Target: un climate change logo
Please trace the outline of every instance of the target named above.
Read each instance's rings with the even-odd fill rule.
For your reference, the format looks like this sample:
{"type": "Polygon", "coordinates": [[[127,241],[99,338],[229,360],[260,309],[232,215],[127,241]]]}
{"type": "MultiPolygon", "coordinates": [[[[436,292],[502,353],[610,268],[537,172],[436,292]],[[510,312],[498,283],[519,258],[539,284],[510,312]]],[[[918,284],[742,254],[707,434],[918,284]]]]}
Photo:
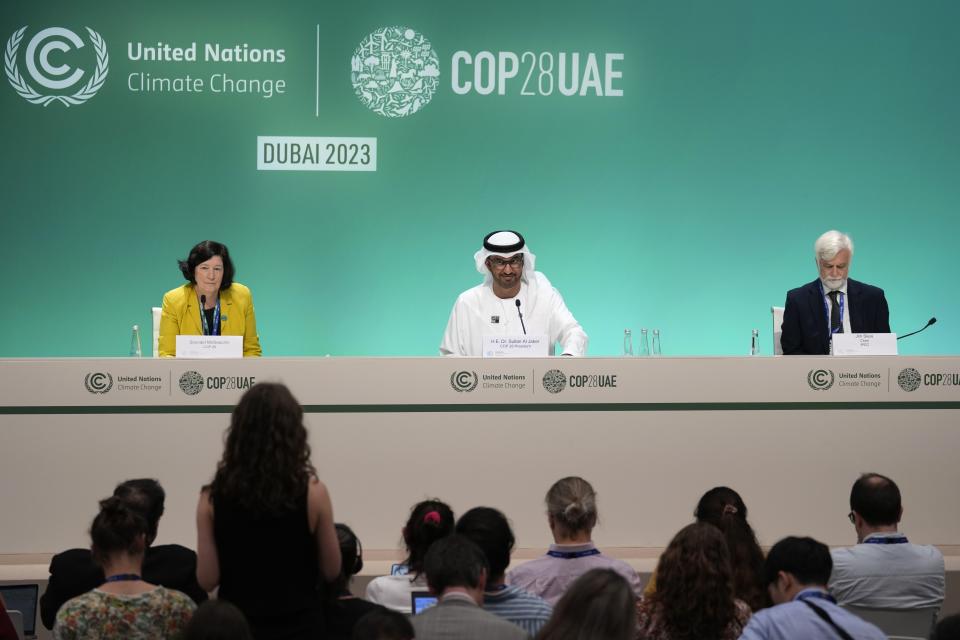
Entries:
{"type": "Polygon", "coordinates": [[[412,29],[401,26],[381,28],[368,35],[354,52],[351,61],[351,80],[356,94],[362,103],[374,112],[387,117],[404,117],[417,112],[431,100],[439,84],[439,61],[436,53],[426,38],[412,29]]]}
{"type": "Polygon", "coordinates": [[[567,379],[565,375],[561,370],[553,369],[548,371],[544,374],[542,382],[545,390],[554,394],[559,393],[565,389],[567,385],[567,379]]]}
{"type": "Polygon", "coordinates": [[[914,368],[904,368],[899,374],[897,380],[900,387],[907,392],[913,392],[919,388],[921,381],[921,376],[918,370],[914,368]]]}
{"type": "Polygon", "coordinates": [[[94,373],[89,373],[85,376],[84,383],[87,390],[92,394],[104,394],[111,390],[113,385],[113,379],[111,374],[107,373],[96,372],[94,373]]]}
{"type": "Polygon", "coordinates": [[[89,40],[96,55],[96,66],[92,73],[66,64],[64,59],[70,51],[85,47],[83,39],[71,30],[61,27],[49,27],[38,32],[27,43],[24,58],[28,76],[39,86],[55,93],[40,93],[21,75],[17,58],[20,45],[28,27],[24,26],[12,34],[5,48],[4,65],[7,78],[16,92],[27,101],[46,106],[57,100],[67,106],[82,104],[94,96],[105,82],[108,73],[109,57],[104,40],[97,32],[87,26],[89,40]],[[85,75],[89,75],[87,81],[72,93],[65,92],[78,85],[85,75]]]}
{"type": "Polygon", "coordinates": [[[453,389],[458,392],[471,392],[477,387],[479,378],[476,372],[470,371],[456,371],[451,375],[450,382],[453,389]]]}
{"type": "Polygon", "coordinates": [[[186,395],[196,395],[202,391],[204,387],[204,380],[202,375],[195,371],[187,371],[179,378],[179,387],[186,395]]]}
{"type": "Polygon", "coordinates": [[[812,370],[808,373],[807,380],[810,387],[814,390],[827,390],[831,388],[835,381],[835,376],[832,370],[812,370]]]}

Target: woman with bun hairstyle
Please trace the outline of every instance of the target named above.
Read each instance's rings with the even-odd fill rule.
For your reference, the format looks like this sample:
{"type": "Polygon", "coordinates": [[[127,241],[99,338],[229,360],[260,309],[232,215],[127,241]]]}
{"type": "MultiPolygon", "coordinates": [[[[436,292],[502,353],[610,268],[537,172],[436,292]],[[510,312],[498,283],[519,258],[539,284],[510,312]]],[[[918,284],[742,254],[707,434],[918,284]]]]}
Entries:
{"type": "Polygon", "coordinates": [[[402,537],[407,553],[407,557],[403,565],[397,566],[391,575],[377,577],[368,584],[366,591],[366,599],[395,611],[411,614],[411,592],[428,590],[426,577],[423,573],[423,563],[430,545],[437,540],[453,533],[455,522],[454,513],[448,505],[437,499],[429,499],[415,504],[406,523],[402,530],[402,537]]]}
{"type": "Polygon", "coordinates": [[[93,521],[90,532],[93,558],[103,568],[105,583],[92,591],[67,601],[57,613],[53,634],[57,640],[120,638],[127,640],[155,640],[180,637],[197,607],[190,598],[182,593],[142,581],[141,574],[149,526],[145,518],[133,510],[120,498],[110,497],[100,502],[100,511],[93,521]]]}
{"type": "Polygon", "coordinates": [[[637,595],[641,594],[641,583],[637,572],[626,562],[603,555],[592,541],[592,532],[598,521],[596,494],[591,484],[582,478],[573,476],[557,480],[546,494],[547,518],[555,543],[551,545],[545,556],[523,563],[508,573],[508,583],[541,597],[553,606],[577,578],[591,569],[602,568],[611,569],[623,576],[637,595]]]}

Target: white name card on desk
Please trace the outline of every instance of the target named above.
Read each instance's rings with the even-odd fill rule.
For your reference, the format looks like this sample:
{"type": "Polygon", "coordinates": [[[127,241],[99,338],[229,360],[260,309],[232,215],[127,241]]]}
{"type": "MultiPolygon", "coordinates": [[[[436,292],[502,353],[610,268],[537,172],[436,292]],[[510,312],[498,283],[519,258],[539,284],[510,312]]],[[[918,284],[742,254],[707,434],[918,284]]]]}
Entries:
{"type": "Polygon", "coordinates": [[[530,335],[485,335],[483,345],[483,357],[545,357],[549,356],[550,345],[546,335],[542,334],[530,335]]]}
{"type": "Polygon", "coordinates": [[[243,336],[220,336],[176,335],[176,358],[243,358],[243,336]]]}
{"type": "Polygon", "coordinates": [[[839,333],[833,335],[833,356],[897,355],[897,341],[895,333],[863,333],[853,334],[839,333]]]}

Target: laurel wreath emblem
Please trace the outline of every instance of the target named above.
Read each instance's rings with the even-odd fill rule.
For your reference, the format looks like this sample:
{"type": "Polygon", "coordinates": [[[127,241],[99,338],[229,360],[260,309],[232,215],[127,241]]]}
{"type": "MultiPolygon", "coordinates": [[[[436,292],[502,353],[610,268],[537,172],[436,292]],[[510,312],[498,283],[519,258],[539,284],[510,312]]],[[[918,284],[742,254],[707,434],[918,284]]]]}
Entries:
{"type": "Polygon", "coordinates": [[[45,107],[56,100],[67,106],[82,104],[94,96],[103,85],[108,75],[109,58],[105,43],[100,34],[86,26],[98,60],[95,72],[81,89],[70,95],[43,95],[34,90],[22,77],[16,63],[16,56],[25,31],[29,27],[25,26],[15,32],[7,42],[4,59],[5,72],[10,83],[19,95],[33,104],[41,104],[45,107]]]}

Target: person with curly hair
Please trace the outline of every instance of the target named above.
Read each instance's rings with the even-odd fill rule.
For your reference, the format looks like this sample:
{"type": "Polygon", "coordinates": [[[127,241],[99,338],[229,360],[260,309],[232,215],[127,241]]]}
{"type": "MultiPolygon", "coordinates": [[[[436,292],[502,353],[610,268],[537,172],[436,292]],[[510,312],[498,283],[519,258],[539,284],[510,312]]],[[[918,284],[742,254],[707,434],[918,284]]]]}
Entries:
{"type": "Polygon", "coordinates": [[[323,637],[322,597],[317,589],[321,579],[332,582],[340,573],[341,556],[334,525],[332,505],[326,486],[318,479],[311,461],[302,407],[283,384],[259,383],[246,392],[235,408],[226,435],[224,451],[211,484],[203,488],[197,508],[198,546],[198,581],[207,591],[219,586],[219,597],[236,605],[248,619],[256,640],[279,640],[323,637]]]}
{"type": "Polygon", "coordinates": [[[750,605],[734,597],[730,556],[722,533],[714,525],[698,522],[684,527],[672,539],[657,565],[657,588],[654,593],[641,599],[637,605],[638,637],[644,640],[693,640],[697,639],[736,640],[751,617],[750,605]]]}
{"type": "Polygon", "coordinates": [[[366,587],[366,599],[395,611],[407,614],[411,614],[411,592],[427,590],[426,578],[423,572],[423,564],[430,546],[436,541],[453,533],[455,524],[455,518],[452,509],[445,503],[437,499],[428,499],[415,504],[402,531],[402,539],[406,548],[407,556],[403,564],[395,568],[391,575],[375,577],[366,587]]]}

